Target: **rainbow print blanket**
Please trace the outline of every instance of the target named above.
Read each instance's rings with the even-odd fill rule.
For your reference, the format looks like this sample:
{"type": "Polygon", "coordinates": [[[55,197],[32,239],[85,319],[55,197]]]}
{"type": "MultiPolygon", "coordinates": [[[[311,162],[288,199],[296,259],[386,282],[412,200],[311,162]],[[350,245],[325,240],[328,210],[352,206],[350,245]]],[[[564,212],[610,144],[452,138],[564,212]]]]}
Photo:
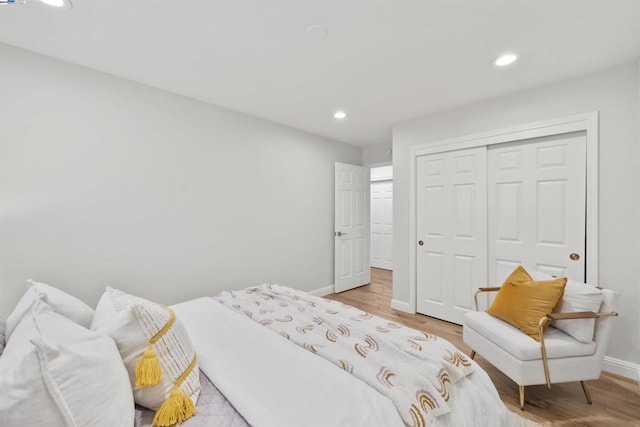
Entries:
{"type": "Polygon", "coordinates": [[[355,376],[387,397],[393,402],[405,424],[409,426],[424,426],[435,417],[450,412],[449,403],[452,398],[449,385],[473,372],[475,364],[453,345],[442,338],[397,324],[342,303],[317,297],[280,285],[264,285],[239,291],[224,291],[213,298],[220,303],[243,314],[300,346],[322,357],[355,376]]]}

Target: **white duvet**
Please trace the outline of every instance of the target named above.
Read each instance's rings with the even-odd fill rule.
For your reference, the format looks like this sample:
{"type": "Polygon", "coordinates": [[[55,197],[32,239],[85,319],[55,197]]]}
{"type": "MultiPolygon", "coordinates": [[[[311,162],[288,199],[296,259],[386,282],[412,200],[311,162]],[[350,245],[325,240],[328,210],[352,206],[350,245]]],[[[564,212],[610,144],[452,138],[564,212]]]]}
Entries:
{"type": "MultiPolygon", "coordinates": [[[[172,307],[185,325],[198,354],[200,368],[252,427],[328,427],[369,426],[391,427],[404,425],[392,401],[355,377],[324,359],[287,340],[256,322],[229,309],[211,298],[202,298],[178,304],[172,307]]],[[[451,412],[436,418],[431,426],[509,426],[507,411],[489,377],[478,365],[474,372],[452,385],[454,400],[450,402],[451,412]]]]}

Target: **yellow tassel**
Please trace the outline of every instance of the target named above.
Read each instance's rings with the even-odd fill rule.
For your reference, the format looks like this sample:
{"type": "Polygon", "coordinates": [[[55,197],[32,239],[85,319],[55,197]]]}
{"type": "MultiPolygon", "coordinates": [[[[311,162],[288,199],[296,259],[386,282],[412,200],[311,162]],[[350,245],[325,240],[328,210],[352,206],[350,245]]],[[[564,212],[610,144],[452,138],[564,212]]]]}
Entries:
{"type": "Polygon", "coordinates": [[[182,392],[182,391],[178,386],[174,386],[169,398],[166,399],[158,409],[155,414],[153,421],[153,426],[163,427],[167,427],[184,421],[195,415],[197,410],[194,405],[192,400],[182,392]]]}
{"type": "Polygon", "coordinates": [[[143,357],[138,362],[135,367],[136,383],[136,388],[154,386],[161,382],[163,377],[160,363],[151,345],[151,343],[144,352],[143,357]]]}

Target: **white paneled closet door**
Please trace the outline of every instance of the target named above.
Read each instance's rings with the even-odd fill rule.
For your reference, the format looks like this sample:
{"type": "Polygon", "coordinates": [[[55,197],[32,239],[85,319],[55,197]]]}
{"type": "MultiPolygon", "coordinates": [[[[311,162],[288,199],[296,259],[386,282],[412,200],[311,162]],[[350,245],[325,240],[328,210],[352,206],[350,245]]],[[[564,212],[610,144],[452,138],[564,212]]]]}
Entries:
{"type": "Polygon", "coordinates": [[[512,143],[494,145],[488,148],[489,280],[490,285],[500,285],[515,267],[521,263],[529,271],[539,270],[557,276],[566,276],[577,281],[585,281],[585,269],[586,132],[574,132],[512,143]]]}
{"type": "Polygon", "coordinates": [[[456,323],[461,324],[465,313],[472,309],[472,296],[475,289],[486,285],[487,271],[487,147],[469,149],[419,156],[417,160],[417,274],[417,312],[456,323]]]}
{"type": "Polygon", "coordinates": [[[390,180],[371,182],[371,266],[389,270],[393,269],[392,254],[393,220],[393,182],[390,180]]]}

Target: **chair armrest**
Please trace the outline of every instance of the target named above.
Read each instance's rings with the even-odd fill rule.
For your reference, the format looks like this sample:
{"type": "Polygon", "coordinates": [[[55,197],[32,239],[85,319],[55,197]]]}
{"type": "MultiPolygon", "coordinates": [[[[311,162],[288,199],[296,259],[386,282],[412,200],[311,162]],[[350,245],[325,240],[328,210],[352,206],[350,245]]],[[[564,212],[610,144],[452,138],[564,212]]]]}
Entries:
{"type": "Polygon", "coordinates": [[[590,311],[586,311],[584,312],[558,313],[551,313],[547,315],[547,318],[553,320],[562,320],[577,319],[598,318],[606,316],[618,316],[618,312],[601,312],[597,313],[590,311]]]}
{"type": "Polygon", "coordinates": [[[559,313],[553,313],[547,314],[547,318],[554,320],[582,319],[591,318],[599,318],[599,315],[597,313],[590,311],[584,311],[586,312],[581,312],[559,313]]]}
{"type": "Polygon", "coordinates": [[[486,292],[491,292],[498,291],[502,288],[500,287],[480,287],[474,294],[474,298],[475,310],[478,311],[478,302],[477,297],[479,293],[486,292]]]}
{"type": "Polygon", "coordinates": [[[480,289],[479,287],[477,293],[485,292],[498,291],[502,288],[500,287],[481,287],[480,289]]]}

